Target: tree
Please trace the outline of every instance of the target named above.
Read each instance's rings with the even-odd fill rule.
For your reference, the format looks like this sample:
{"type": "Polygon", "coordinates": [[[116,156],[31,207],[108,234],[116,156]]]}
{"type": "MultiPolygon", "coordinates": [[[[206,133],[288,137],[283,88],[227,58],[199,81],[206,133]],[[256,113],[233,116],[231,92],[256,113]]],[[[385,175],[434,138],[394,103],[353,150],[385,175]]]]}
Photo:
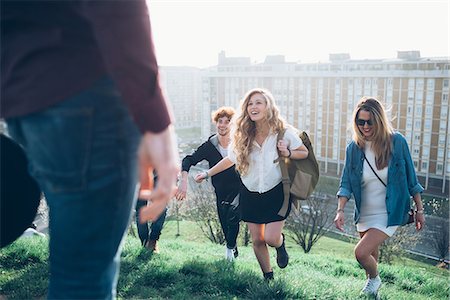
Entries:
{"type": "Polygon", "coordinates": [[[185,213],[187,218],[196,222],[196,223],[207,238],[214,243],[222,244],[226,241],[217,215],[216,198],[212,186],[208,183],[197,184],[190,179],[189,184],[188,200],[189,206],[185,213]]]}
{"type": "Polygon", "coordinates": [[[299,210],[293,209],[286,223],[286,228],[290,230],[289,236],[303,249],[305,253],[309,253],[314,244],[320,239],[332,224],[331,219],[334,215],[330,212],[327,197],[323,194],[315,193],[306,200],[301,202],[299,210]]]}
{"type": "Polygon", "coordinates": [[[379,261],[387,264],[391,264],[394,258],[398,257],[400,258],[406,256],[406,248],[411,248],[417,243],[419,239],[419,235],[415,231],[414,223],[403,226],[399,226],[393,236],[385,240],[380,247],[379,261]]]}
{"type": "Polygon", "coordinates": [[[445,259],[449,257],[449,249],[450,251],[449,242],[449,220],[447,219],[442,222],[442,224],[437,225],[437,229],[433,232],[432,237],[432,244],[437,253],[438,254],[440,263],[446,262],[445,261],[445,259]]]}
{"type": "Polygon", "coordinates": [[[430,220],[435,224],[430,234],[431,244],[436,252],[440,262],[439,265],[448,268],[448,264],[444,261],[449,258],[449,249],[450,251],[449,242],[449,198],[433,198],[431,199],[424,199],[424,206],[425,210],[430,216],[430,220]]]}

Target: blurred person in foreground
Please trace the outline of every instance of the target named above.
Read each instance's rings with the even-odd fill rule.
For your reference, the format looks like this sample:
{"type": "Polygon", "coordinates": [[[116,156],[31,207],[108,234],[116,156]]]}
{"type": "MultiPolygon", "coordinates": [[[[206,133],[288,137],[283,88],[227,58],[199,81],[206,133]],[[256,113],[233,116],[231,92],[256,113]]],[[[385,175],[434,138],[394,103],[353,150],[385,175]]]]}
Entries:
{"type": "Polygon", "coordinates": [[[121,1],[1,1],[1,90],[2,94],[1,117],[6,119],[10,135],[24,147],[30,162],[30,170],[44,192],[49,206],[50,230],[50,274],[48,299],[115,299],[122,240],[129,223],[136,195],[138,179],[138,166],[143,174],[154,168],[159,174],[159,185],[150,195],[152,203],[141,211],[141,221],[154,220],[161,214],[174,191],[178,170],[176,158],[177,154],[169,110],[162,94],[158,79],[158,68],[154,52],[147,6],[144,0],[121,1]]]}
{"type": "Polygon", "coordinates": [[[337,213],[334,222],[337,228],[342,231],[344,230],[344,208],[352,194],[355,200],[355,207],[354,220],[361,239],[355,247],[354,253],[357,260],[366,272],[367,280],[365,285],[361,292],[368,295],[378,295],[378,290],[381,285],[381,280],[377,269],[378,251],[381,244],[388,238],[394,234],[398,227],[407,223],[409,216],[411,197],[413,197],[416,207],[415,216],[417,230],[421,230],[425,222],[421,194],[423,187],[419,184],[406,140],[400,133],[394,131],[383,106],[376,98],[363,97],[358,103],[354,110],[352,117],[353,141],[347,146],[345,166],[342,175],[339,189],[337,193],[338,201],[337,213]]]}
{"type": "MultiPolygon", "coordinates": [[[[217,128],[217,133],[211,136],[190,155],[187,155],[182,161],[182,167],[181,178],[176,195],[177,200],[184,200],[186,197],[188,182],[188,173],[191,167],[203,160],[206,160],[211,168],[221,160],[228,155],[228,148],[230,141],[231,120],[236,111],[231,107],[221,107],[212,113],[212,120],[217,128]]],[[[239,228],[240,216],[236,213],[236,209],[232,204],[239,191],[241,184],[240,177],[233,166],[222,172],[210,178],[216,195],[216,204],[219,220],[226,242],[225,257],[228,261],[232,261],[238,256],[237,239],[239,232],[239,228]]]]}

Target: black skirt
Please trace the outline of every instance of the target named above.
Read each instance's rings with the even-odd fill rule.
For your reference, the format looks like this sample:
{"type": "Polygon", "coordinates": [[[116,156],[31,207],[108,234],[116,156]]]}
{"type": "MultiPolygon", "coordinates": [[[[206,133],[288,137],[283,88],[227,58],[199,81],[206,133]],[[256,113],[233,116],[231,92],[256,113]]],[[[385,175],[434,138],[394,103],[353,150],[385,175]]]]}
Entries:
{"type": "Polygon", "coordinates": [[[243,221],[258,224],[265,224],[273,222],[285,220],[289,214],[291,209],[291,205],[288,206],[288,210],[285,216],[277,215],[282,206],[284,199],[283,186],[281,182],[270,190],[263,193],[253,192],[249,191],[243,184],[240,193],[240,207],[243,221]]]}

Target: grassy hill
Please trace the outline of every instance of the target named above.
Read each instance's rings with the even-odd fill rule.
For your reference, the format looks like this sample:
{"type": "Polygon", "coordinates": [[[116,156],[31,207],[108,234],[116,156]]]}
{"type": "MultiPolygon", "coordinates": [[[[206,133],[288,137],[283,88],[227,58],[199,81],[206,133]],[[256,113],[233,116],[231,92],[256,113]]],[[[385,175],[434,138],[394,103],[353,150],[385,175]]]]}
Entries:
{"type": "MultiPolygon", "coordinates": [[[[275,251],[271,249],[272,263],[274,267],[275,280],[268,284],[262,280],[262,275],[251,247],[239,246],[239,258],[232,264],[224,260],[224,246],[212,244],[202,236],[195,224],[183,220],[180,229],[180,236],[176,235],[176,221],[169,221],[164,228],[160,243],[161,253],[153,255],[141,247],[138,238],[129,235],[124,246],[118,289],[118,297],[122,299],[319,299],[366,299],[358,294],[365,281],[364,273],[353,257],[353,244],[325,237],[321,239],[309,254],[304,254],[300,247],[287,239],[287,248],[291,258],[289,266],[282,270],[276,267],[275,251]]],[[[47,285],[48,265],[47,239],[34,238],[20,240],[0,251],[0,298],[15,299],[45,298],[47,285]]],[[[405,258],[392,265],[380,264],[380,271],[383,282],[381,289],[381,299],[450,299],[449,271],[405,258]]]]}

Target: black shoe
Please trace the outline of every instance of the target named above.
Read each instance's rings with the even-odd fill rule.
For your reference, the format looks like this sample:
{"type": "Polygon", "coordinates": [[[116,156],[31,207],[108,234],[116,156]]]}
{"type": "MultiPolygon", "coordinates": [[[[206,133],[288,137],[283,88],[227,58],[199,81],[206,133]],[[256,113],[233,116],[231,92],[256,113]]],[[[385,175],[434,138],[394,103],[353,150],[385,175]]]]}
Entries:
{"type": "Polygon", "coordinates": [[[274,279],[273,271],[270,272],[264,273],[263,272],[264,279],[265,281],[269,281],[274,279]]]}
{"type": "Polygon", "coordinates": [[[239,254],[237,246],[234,248],[234,257],[237,258],[239,254]]]}
{"type": "Polygon", "coordinates": [[[288,264],[289,260],[289,256],[286,250],[285,245],[285,237],[283,233],[282,232],[283,241],[281,246],[277,248],[276,247],[277,255],[277,263],[280,268],[285,268],[288,264]]]}

